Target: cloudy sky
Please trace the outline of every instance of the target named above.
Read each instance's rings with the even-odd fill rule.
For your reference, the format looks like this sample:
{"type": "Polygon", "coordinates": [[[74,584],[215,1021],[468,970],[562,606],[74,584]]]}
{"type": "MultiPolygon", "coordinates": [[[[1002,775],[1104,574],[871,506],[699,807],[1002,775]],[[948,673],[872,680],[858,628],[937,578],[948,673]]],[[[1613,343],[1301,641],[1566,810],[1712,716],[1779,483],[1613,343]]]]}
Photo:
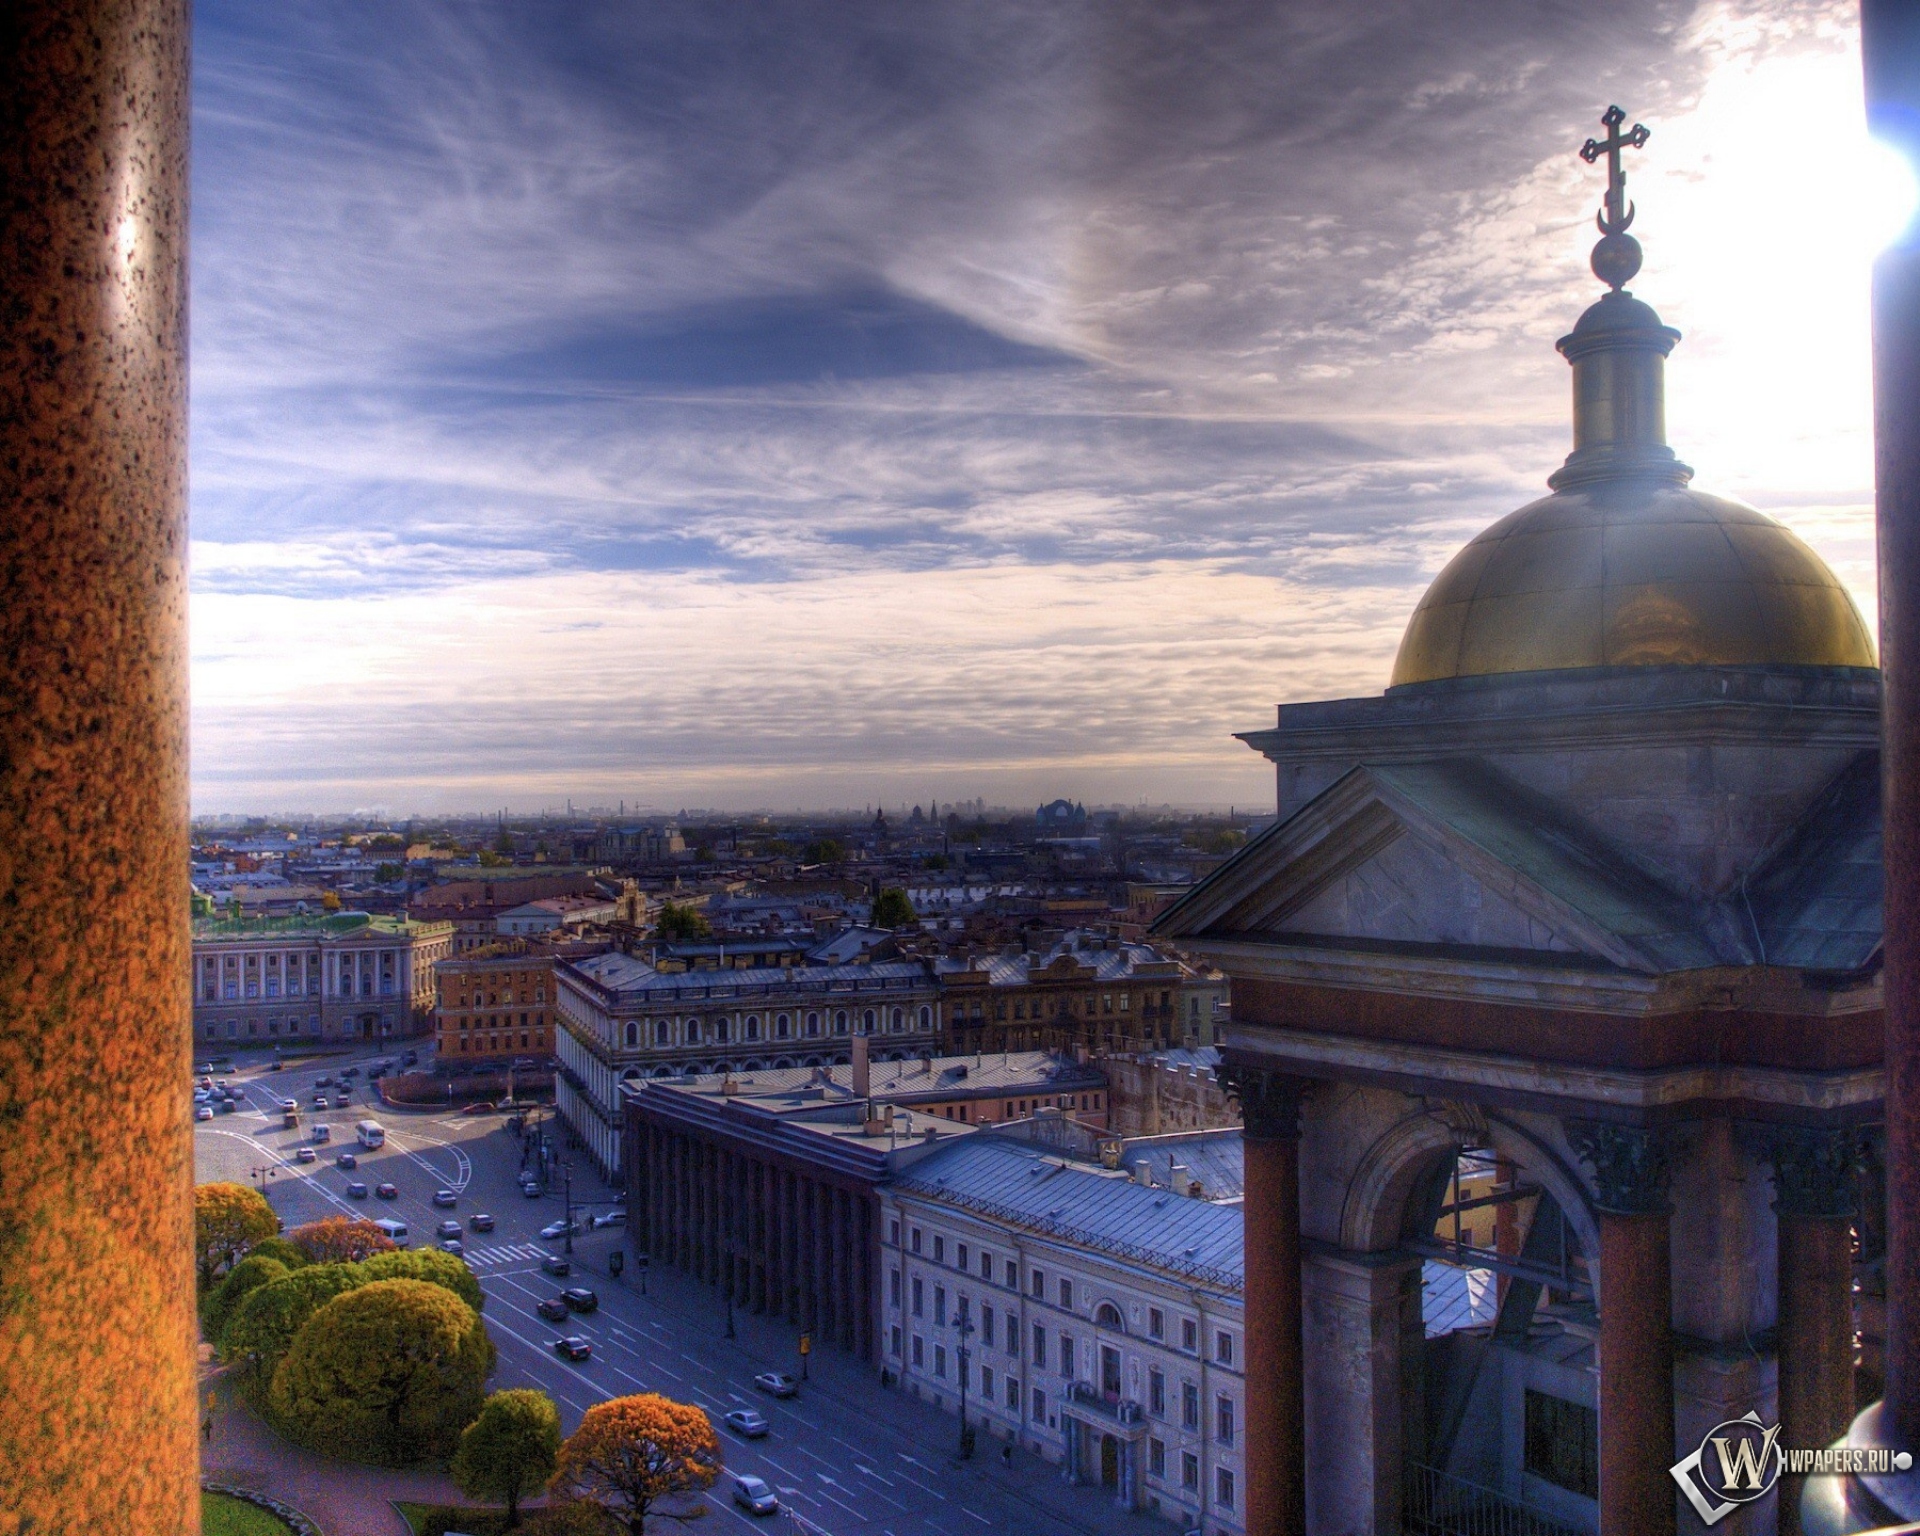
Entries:
{"type": "Polygon", "coordinates": [[[1271,779],[1230,733],[1269,723],[1275,702],[1378,692],[1421,588],[1465,537],[1535,494],[1567,449],[1565,366],[1550,345],[1599,290],[1583,267],[1603,178],[1573,154],[1611,100],[1654,129],[1631,171],[1648,266],[1634,288],[1687,334],[1669,369],[1671,434],[1703,486],[1746,498],[1802,532],[1872,606],[1864,282],[1872,221],[1850,0],[1701,5],[1661,0],[1196,3],[1036,0],[586,3],[582,0],[202,0],[196,8],[193,377],[195,807],[198,812],[589,804],[798,808],[959,798],[1264,804],[1271,779]]]}

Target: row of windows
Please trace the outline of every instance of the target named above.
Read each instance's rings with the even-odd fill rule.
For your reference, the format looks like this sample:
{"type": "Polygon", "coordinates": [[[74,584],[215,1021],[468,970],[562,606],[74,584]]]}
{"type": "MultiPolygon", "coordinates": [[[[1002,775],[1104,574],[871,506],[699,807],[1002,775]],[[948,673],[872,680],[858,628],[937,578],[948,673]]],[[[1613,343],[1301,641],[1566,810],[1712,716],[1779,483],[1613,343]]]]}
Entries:
{"type": "MultiPolygon", "coordinates": [[[[505,1027],[513,1027],[514,1021],[510,1012],[503,1017],[461,1015],[445,1020],[445,1027],[456,1027],[460,1030],[505,1027]]],[[[544,1012],[529,1013],[522,1010],[519,1016],[519,1026],[545,1027],[544,1012]]]]}
{"type": "MultiPolygon", "coordinates": [[[[515,1049],[512,1033],[503,1032],[455,1036],[448,1042],[455,1054],[484,1054],[515,1049]]],[[[518,1037],[520,1050],[546,1049],[545,1031],[521,1031],[518,1037]]]]}
{"type": "MultiPolygon", "coordinates": [[[[1222,1366],[1234,1367],[1236,1356],[1234,1333],[1216,1328],[1213,1340],[1213,1359],[1222,1366]]],[[[1200,1324],[1196,1318],[1182,1318],[1180,1347],[1189,1354],[1200,1353],[1200,1324]]],[[[1167,1316],[1163,1307],[1148,1308],[1146,1335],[1154,1341],[1167,1341],[1167,1316]]],[[[1028,1295],[1041,1302],[1049,1300],[1048,1273],[1034,1265],[1029,1270],[1028,1295]]],[[[1052,1294],[1060,1310],[1075,1311],[1075,1282],[1061,1275],[1052,1294]]],[[[1126,1328],[1118,1307],[1104,1302],[1095,1317],[1095,1324],[1125,1333],[1126,1328]]],[[[953,1243],[955,1269],[972,1274],[971,1261],[974,1256],[966,1242],[953,1243]]],[[[985,1248],[977,1250],[980,1277],[991,1284],[995,1278],[995,1256],[985,1248]]],[[[931,1234],[931,1258],[936,1265],[947,1263],[947,1238],[941,1233],[931,1234]]],[[[1015,1259],[1004,1259],[1004,1287],[1019,1290],[1019,1271],[1015,1259]]],[[[922,1255],[926,1240],[921,1227],[911,1226],[907,1233],[911,1253],[922,1255]]],[[[896,1217],[889,1222],[889,1245],[900,1247],[902,1223],[896,1217]]],[[[894,1304],[899,1306],[900,1271],[893,1270],[894,1304]]]]}
{"type": "MultiPolygon", "coordinates": [[[[477,990],[469,993],[464,990],[454,999],[443,1005],[456,1008],[512,1005],[515,1001],[514,991],[510,988],[503,990],[483,994],[477,990]]],[[[521,990],[520,1002],[544,1003],[544,986],[537,986],[530,989],[523,986],[521,990]]]]}
{"type": "MultiPolygon", "coordinates": [[[[732,1041],[733,1019],[723,1015],[709,1021],[691,1017],[681,1020],[658,1019],[626,1022],[623,1037],[627,1048],[639,1048],[648,1035],[656,1048],[677,1044],[696,1045],[709,1037],[714,1044],[732,1041]]],[[[796,1036],[796,1015],[783,1012],[771,1016],[770,1039],[819,1038],[825,1033],[843,1036],[851,1033],[852,1016],[848,1009],[830,1010],[828,1014],[810,1010],[801,1016],[796,1036]]],[[[882,1032],[903,1033],[908,1029],[908,1012],[903,1007],[894,1007],[883,1015],[880,1010],[869,1008],[860,1013],[862,1033],[872,1034],[882,1032]]],[[[761,1040],[763,1026],[760,1014],[748,1014],[741,1022],[741,1038],[749,1042],[761,1040]]],[[[918,1029],[930,1030],[934,1027],[933,1010],[929,1005],[918,1009],[918,1029]]]]}

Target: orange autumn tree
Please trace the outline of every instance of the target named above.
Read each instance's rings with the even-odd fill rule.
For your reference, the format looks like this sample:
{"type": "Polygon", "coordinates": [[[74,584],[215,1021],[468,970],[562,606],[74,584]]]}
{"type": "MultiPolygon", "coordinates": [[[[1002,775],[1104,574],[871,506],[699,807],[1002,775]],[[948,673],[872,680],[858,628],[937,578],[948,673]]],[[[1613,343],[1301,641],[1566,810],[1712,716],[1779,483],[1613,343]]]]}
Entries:
{"type": "MultiPolygon", "coordinates": [[[[719,1443],[707,1414],[697,1406],[679,1403],[654,1392],[604,1401],[588,1409],[578,1429],[561,1447],[553,1484],[571,1496],[595,1502],[625,1526],[629,1536],[644,1536],[645,1522],[654,1503],[677,1494],[702,1492],[713,1485],[722,1470],[719,1443]]],[[[662,1511],[677,1520],[691,1516],[662,1511]]]]}
{"type": "Polygon", "coordinates": [[[278,1220],[264,1196],[246,1185],[232,1182],[216,1182],[197,1185],[194,1191],[196,1269],[201,1290],[208,1288],[213,1280],[238,1260],[257,1242],[273,1236],[278,1232],[278,1220]]]}
{"type": "Polygon", "coordinates": [[[313,1263],[360,1262],[376,1253],[395,1250],[396,1244],[370,1220],[333,1215],[295,1228],[286,1235],[313,1263]]]}

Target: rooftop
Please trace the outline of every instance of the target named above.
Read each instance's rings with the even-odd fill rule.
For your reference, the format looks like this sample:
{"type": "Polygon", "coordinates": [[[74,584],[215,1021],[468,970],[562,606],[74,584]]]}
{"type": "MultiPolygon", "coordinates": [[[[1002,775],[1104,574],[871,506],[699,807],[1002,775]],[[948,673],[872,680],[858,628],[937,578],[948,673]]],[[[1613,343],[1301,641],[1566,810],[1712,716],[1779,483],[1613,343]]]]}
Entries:
{"type": "Polygon", "coordinates": [[[369,936],[413,937],[429,925],[397,916],[353,911],[314,913],[269,917],[222,916],[195,918],[192,928],[194,942],[238,942],[247,940],[313,938],[334,939],[369,936]]]}

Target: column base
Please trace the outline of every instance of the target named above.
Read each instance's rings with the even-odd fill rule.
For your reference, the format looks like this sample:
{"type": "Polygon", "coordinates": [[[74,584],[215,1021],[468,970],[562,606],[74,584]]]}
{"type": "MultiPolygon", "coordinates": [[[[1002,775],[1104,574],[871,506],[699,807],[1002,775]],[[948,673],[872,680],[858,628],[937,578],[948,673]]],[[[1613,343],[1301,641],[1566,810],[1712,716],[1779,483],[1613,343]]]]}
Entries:
{"type": "MultiPolygon", "coordinates": [[[[1848,1536],[1881,1528],[1920,1522],[1920,1466],[1884,1474],[1852,1474],[1808,1477],[1799,1511],[1803,1536],[1848,1536]]],[[[1859,1413],[1847,1433],[1833,1448],[1860,1449],[1886,1447],[1892,1443],[1882,1427],[1882,1403],[1873,1403],[1859,1413]]]]}

